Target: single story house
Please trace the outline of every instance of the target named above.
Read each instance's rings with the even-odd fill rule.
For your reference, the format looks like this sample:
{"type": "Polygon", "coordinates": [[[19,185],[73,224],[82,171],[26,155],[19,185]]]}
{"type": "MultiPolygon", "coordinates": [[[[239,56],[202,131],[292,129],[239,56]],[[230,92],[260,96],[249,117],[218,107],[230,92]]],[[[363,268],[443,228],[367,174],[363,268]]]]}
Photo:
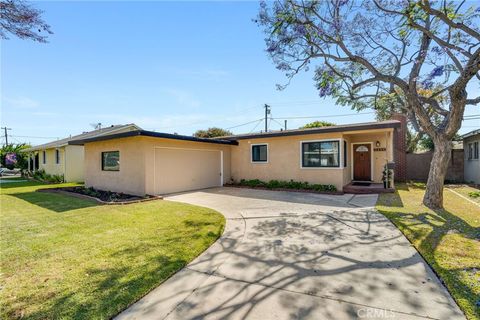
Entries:
{"type": "Polygon", "coordinates": [[[87,187],[139,195],[149,194],[159,195],[218,186],[234,181],[245,179],[306,181],[319,184],[332,184],[340,191],[353,181],[382,182],[382,172],[386,163],[395,162],[396,180],[405,180],[405,118],[399,114],[396,120],[324,127],[238,135],[210,139],[140,130],[77,139],[68,141],[69,146],[83,146],[85,155],[85,183],[87,187]]]}
{"type": "Polygon", "coordinates": [[[80,145],[69,145],[69,142],[76,139],[84,139],[125,132],[136,130],[141,130],[141,128],[133,124],[125,125],[114,125],[62,139],[61,139],[26,149],[25,151],[29,153],[28,170],[30,171],[43,170],[47,173],[53,175],[62,175],[65,182],[80,182],[84,180],[84,147],[80,145]]]}
{"type": "Polygon", "coordinates": [[[463,139],[464,155],[464,179],[467,183],[471,183],[480,184],[480,158],[479,154],[480,134],[480,129],[477,129],[466,134],[461,137],[463,139]]]}

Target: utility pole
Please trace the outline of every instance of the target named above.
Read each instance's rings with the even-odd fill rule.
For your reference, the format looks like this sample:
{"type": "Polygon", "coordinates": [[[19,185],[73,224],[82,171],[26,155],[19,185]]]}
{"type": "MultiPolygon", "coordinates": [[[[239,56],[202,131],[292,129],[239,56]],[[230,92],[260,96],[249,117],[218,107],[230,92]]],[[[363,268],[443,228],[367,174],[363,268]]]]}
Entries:
{"type": "Polygon", "coordinates": [[[265,110],[265,132],[268,132],[268,116],[271,112],[271,107],[269,105],[265,104],[264,106],[265,110]]]}
{"type": "Polygon", "coordinates": [[[8,132],[6,131],[11,130],[13,129],[6,127],[1,127],[1,129],[4,129],[5,139],[5,145],[8,146],[8,132]]]}
{"type": "Polygon", "coordinates": [[[287,120],[284,120],[284,130],[287,130],[287,120]]]}

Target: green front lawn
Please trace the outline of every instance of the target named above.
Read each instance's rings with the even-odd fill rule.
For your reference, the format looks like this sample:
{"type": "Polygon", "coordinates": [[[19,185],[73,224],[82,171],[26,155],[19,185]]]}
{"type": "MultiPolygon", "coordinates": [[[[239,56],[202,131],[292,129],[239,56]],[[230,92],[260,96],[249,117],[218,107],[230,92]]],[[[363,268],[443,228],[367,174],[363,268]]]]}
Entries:
{"type": "Polygon", "coordinates": [[[46,185],[33,182],[0,184],[1,209],[0,218],[1,281],[2,287],[0,294],[1,305],[0,318],[53,319],[106,319],[115,315],[143,296],[197,256],[214,242],[222,233],[225,221],[223,216],[213,210],[179,203],[159,200],[136,204],[100,206],[90,201],[58,194],[40,193],[35,190],[46,185]]]}
{"type": "Polygon", "coordinates": [[[441,278],[460,307],[465,313],[469,319],[480,319],[480,207],[445,189],[444,194],[444,210],[432,211],[421,204],[425,186],[421,184],[398,184],[395,194],[381,194],[377,203],[377,209],[394,223],[412,243],[441,278]]]}
{"type": "Polygon", "coordinates": [[[448,188],[464,196],[472,201],[477,203],[480,204],[480,189],[472,187],[473,186],[463,185],[449,185],[448,188]]]}

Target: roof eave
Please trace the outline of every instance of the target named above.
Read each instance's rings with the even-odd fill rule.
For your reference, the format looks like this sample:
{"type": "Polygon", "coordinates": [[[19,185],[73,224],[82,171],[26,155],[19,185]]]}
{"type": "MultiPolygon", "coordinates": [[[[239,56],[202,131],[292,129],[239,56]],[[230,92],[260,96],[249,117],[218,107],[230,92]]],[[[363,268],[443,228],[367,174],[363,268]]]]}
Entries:
{"type": "Polygon", "coordinates": [[[475,129],[477,130],[474,130],[463,135],[461,137],[462,140],[478,134],[480,134],[480,129],[475,129]]]}
{"type": "Polygon", "coordinates": [[[218,140],[206,138],[199,138],[187,136],[173,134],[163,133],[141,130],[136,130],[127,132],[110,135],[105,135],[87,139],[75,140],[69,141],[69,145],[83,145],[86,143],[124,138],[130,137],[141,136],[167,139],[187,141],[198,142],[210,143],[217,144],[234,145],[238,145],[238,141],[226,140],[218,140]]]}
{"type": "Polygon", "coordinates": [[[284,131],[265,133],[254,134],[244,135],[239,135],[227,137],[223,137],[222,139],[227,140],[242,140],[247,139],[266,138],[288,136],[292,136],[305,135],[326,133],[337,132],[346,132],[366,130],[385,129],[390,129],[399,128],[402,124],[398,121],[394,122],[384,123],[367,124],[363,125],[357,125],[349,127],[347,126],[336,126],[324,127],[313,129],[306,130],[284,131]]]}

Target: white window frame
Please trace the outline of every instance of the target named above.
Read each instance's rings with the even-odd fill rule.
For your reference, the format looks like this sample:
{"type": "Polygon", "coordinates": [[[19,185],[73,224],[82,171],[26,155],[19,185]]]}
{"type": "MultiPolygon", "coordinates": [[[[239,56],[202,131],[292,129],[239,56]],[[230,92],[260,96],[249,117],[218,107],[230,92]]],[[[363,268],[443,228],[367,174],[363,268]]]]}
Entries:
{"type": "Polygon", "coordinates": [[[374,164],[374,156],[373,158],[374,149],[373,151],[374,142],[352,142],[351,144],[350,142],[351,148],[351,155],[350,159],[351,169],[351,180],[354,181],[354,145],[363,144],[370,144],[371,146],[370,151],[371,171],[371,180],[369,181],[375,181],[374,164]]]}
{"type": "Polygon", "coordinates": [[[269,162],[269,144],[267,143],[256,143],[250,145],[250,162],[253,164],[268,164],[269,162]],[[267,148],[267,160],[265,161],[253,161],[253,147],[256,146],[266,146],[267,148]]]}
{"type": "Polygon", "coordinates": [[[304,140],[300,141],[299,146],[299,159],[300,169],[305,170],[342,170],[344,169],[343,164],[343,143],[344,139],[340,138],[333,138],[331,139],[322,139],[308,140],[304,140]],[[332,142],[330,141],[338,141],[339,145],[339,166],[337,167],[304,167],[303,164],[303,149],[302,147],[303,143],[327,142],[332,142]]]}
{"type": "Polygon", "coordinates": [[[470,143],[468,143],[468,155],[467,157],[469,161],[478,161],[480,158],[480,142],[478,141],[474,141],[470,143]],[[477,154],[475,154],[475,145],[477,148],[477,154]],[[471,158],[470,155],[470,149],[471,151],[471,158]]]}

